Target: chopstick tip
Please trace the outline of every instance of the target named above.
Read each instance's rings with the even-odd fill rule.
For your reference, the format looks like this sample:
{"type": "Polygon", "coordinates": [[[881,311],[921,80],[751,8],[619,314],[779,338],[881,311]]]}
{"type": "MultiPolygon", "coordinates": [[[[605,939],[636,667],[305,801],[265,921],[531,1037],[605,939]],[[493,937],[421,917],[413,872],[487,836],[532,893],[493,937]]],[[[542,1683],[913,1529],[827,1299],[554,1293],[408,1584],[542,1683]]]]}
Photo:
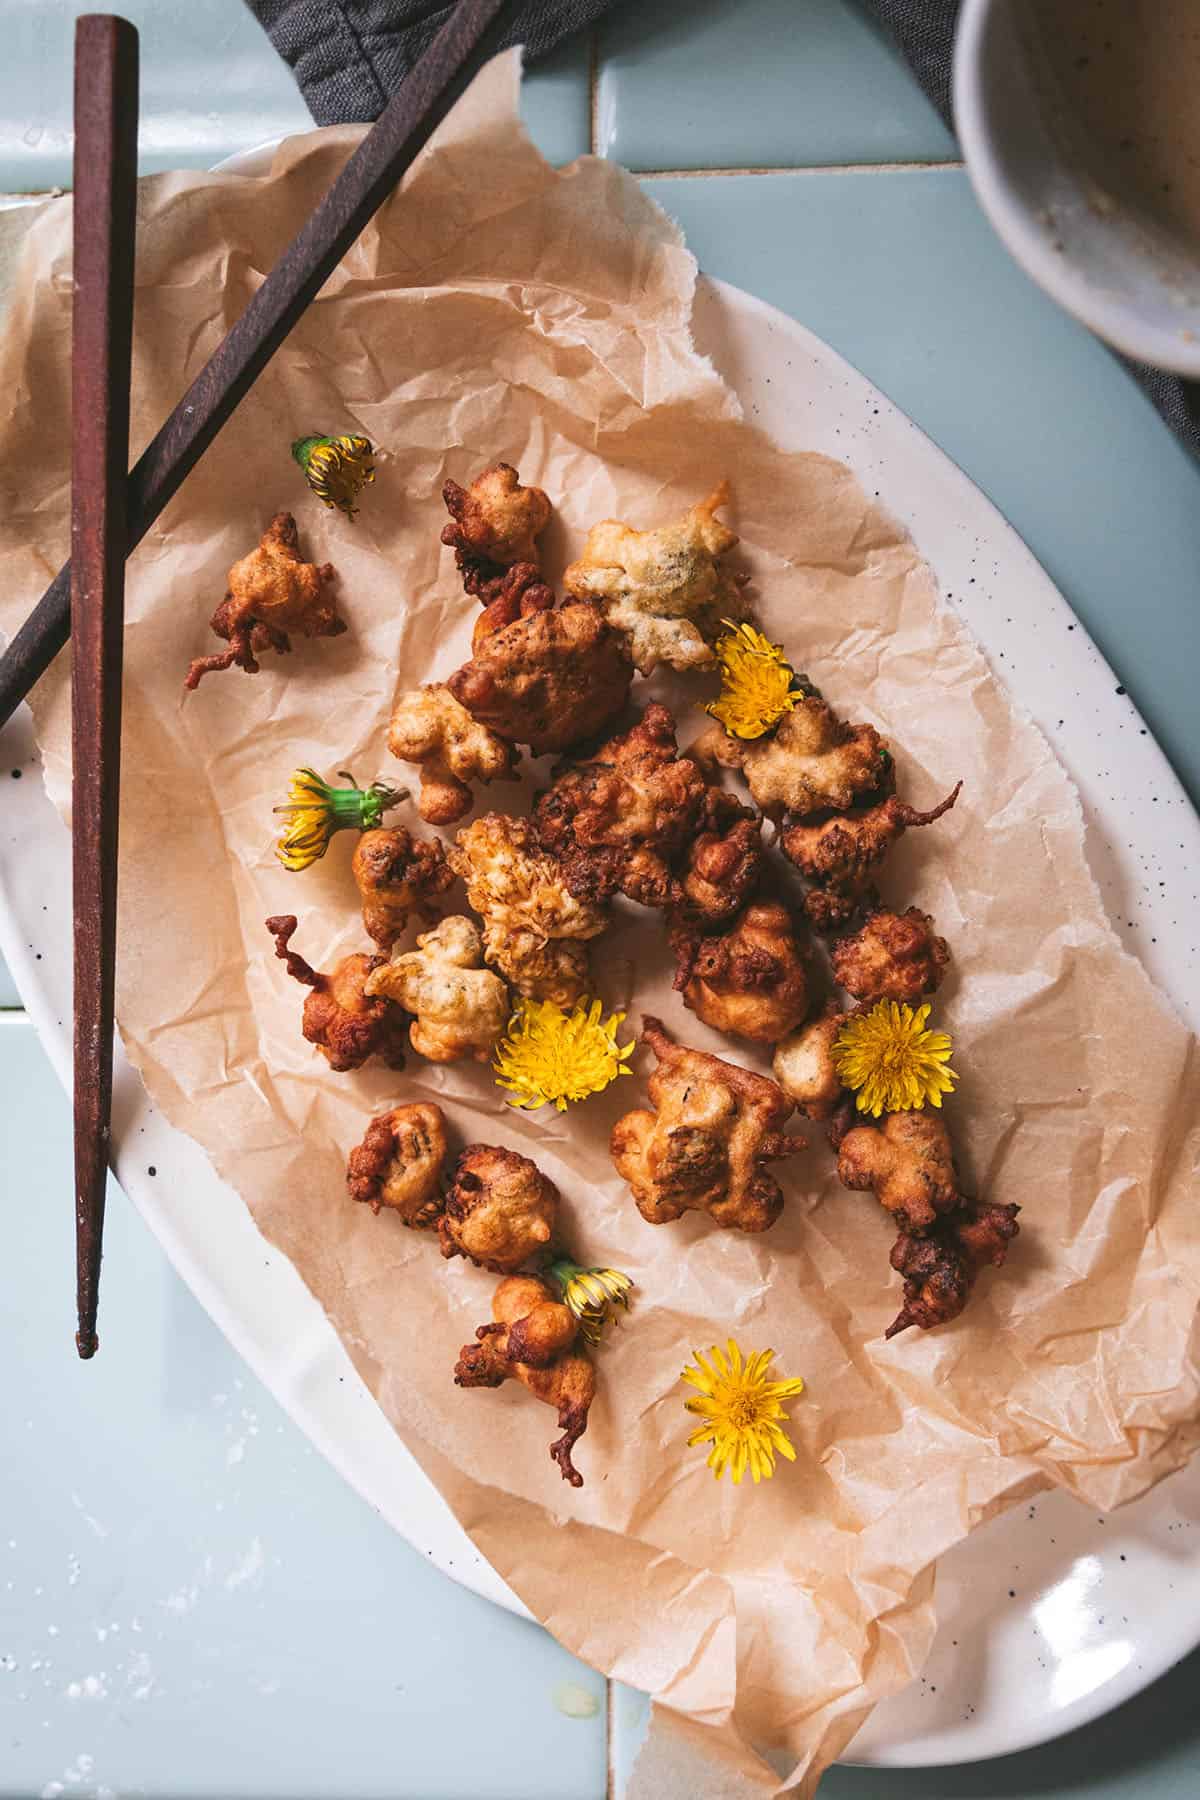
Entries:
{"type": "Polygon", "coordinates": [[[99,1345],[98,1336],[94,1328],[78,1330],[75,1341],[80,1360],[89,1360],[95,1355],[99,1345]]]}

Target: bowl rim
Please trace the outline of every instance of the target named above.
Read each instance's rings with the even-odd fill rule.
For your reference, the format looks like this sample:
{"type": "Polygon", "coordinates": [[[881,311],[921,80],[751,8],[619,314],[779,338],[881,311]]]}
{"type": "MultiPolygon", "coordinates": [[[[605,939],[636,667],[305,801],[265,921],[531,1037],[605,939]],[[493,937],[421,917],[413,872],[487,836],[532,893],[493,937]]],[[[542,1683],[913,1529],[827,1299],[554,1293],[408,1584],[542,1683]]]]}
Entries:
{"type": "Polygon", "coordinates": [[[986,217],[1018,264],[1051,298],[1110,345],[1133,360],[1185,377],[1200,378],[1200,334],[1193,340],[1146,323],[1124,302],[1113,299],[1091,283],[1065,255],[1052,249],[1040,224],[1015,194],[1005,177],[988,125],[983,89],[983,48],[998,0],[963,0],[954,47],[952,78],[952,97],[955,126],[971,186],[986,217]]]}

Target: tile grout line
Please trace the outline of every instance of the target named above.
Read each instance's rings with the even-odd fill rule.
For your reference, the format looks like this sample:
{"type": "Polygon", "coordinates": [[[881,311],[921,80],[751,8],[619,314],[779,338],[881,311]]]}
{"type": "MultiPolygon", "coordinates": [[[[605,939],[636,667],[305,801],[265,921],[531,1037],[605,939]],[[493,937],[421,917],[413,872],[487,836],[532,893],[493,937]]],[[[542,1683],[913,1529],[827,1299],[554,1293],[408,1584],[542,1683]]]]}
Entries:
{"type": "Polygon", "coordinates": [[[638,179],[695,179],[721,177],[800,175],[816,177],[860,173],[881,173],[960,171],[965,166],[961,160],[933,162],[852,163],[831,165],[768,165],[737,167],[651,168],[630,170],[638,179]]]}
{"type": "Polygon", "coordinates": [[[599,102],[598,88],[599,84],[599,26],[593,23],[589,36],[588,78],[589,130],[589,143],[590,153],[594,156],[599,155],[599,135],[598,124],[599,102]]]}
{"type": "Polygon", "coordinates": [[[605,1737],[606,1781],[605,1794],[607,1800],[616,1800],[614,1757],[613,1711],[614,1701],[614,1683],[612,1677],[606,1677],[606,1714],[605,1737]]]}

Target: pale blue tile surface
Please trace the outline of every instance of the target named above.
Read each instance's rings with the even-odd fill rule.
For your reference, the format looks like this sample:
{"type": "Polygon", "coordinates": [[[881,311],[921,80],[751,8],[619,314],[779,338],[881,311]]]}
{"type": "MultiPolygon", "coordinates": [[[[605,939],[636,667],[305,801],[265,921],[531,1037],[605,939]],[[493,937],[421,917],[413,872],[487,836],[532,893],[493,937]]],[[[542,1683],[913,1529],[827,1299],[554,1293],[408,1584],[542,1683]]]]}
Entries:
{"type": "Polygon", "coordinates": [[[72,1215],[68,1105],[27,1022],[0,1019],[0,1160],[9,1207],[0,1285],[5,1367],[0,1413],[6,1479],[0,1492],[0,1796],[138,1794],[157,1800],[227,1795],[256,1800],[601,1800],[606,1786],[604,1683],[543,1633],[445,1579],[354,1494],[279,1409],[191,1297],[115,1184],[110,1191],[99,1358],[81,1366],[72,1343],[72,1215]],[[567,1718],[554,1702],[561,1683],[577,1683],[602,1701],[593,1719],[567,1718]]]}
{"type": "Polygon", "coordinates": [[[1194,799],[1200,799],[1200,745],[1194,684],[1200,661],[1200,468],[1169,434],[1139,390],[1103,347],[1041,294],[1013,264],[981,216],[961,170],[815,173],[648,181],[648,190],[682,225],[702,268],[772,302],[811,328],[866,374],[960,464],[1011,521],[1054,578],[1129,690],[1194,799]]]}
{"type": "Polygon", "coordinates": [[[591,57],[591,36],[585,33],[572,37],[545,56],[525,66],[522,94],[522,112],[525,123],[540,150],[552,163],[563,164],[589,151],[591,143],[589,76],[591,57]]]}
{"type": "MultiPolygon", "coordinates": [[[[0,1504],[0,1795],[131,1793],[408,1800],[598,1800],[605,1790],[602,1721],[563,1720],[550,1698],[562,1676],[597,1684],[544,1638],[453,1587],[407,1549],[306,1445],[203,1317],[118,1194],[110,1215],[104,1315],[137,1331],[109,1331],[100,1360],[80,1371],[70,1346],[67,1108],[21,1021],[0,1021],[0,1153],[20,1230],[0,1268],[8,1379],[0,1390],[5,1440],[23,1459],[0,1504]]],[[[650,191],[683,222],[703,265],[800,317],[867,373],[948,450],[1013,519],[1106,650],[1194,792],[1200,795],[1200,743],[1191,688],[1200,642],[1195,573],[1200,563],[1200,477],[1107,356],[1027,285],[989,234],[958,175],[914,173],[652,182],[650,191]]],[[[604,148],[641,168],[943,160],[955,149],[892,52],[849,0],[631,0],[604,25],[597,116],[604,148]]],[[[143,27],[144,167],[195,166],[308,123],[290,76],[238,0],[142,0],[122,9],[143,27]]],[[[1194,1658],[1142,1698],[1079,1737],[1001,1762],[926,1772],[834,1771],[821,1791],[835,1800],[1191,1800],[1200,1790],[1194,1658]]],[[[0,190],[69,180],[70,0],[0,0],[0,190]]],[[[588,148],[587,43],[577,43],[534,69],[524,108],[538,143],[557,162],[588,148]]],[[[615,1692],[612,1749],[620,1773],[640,1737],[644,1698],[615,1692]]]]}
{"type": "MultiPolygon", "coordinates": [[[[141,87],[139,158],[141,172],[208,167],[233,153],[312,126],[311,117],[289,70],[241,0],[123,0],[118,10],[139,28],[141,87]]],[[[3,53],[0,57],[0,192],[30,192],[70,184],[73,34],[76,15],[96,8],[85,0],[2,0],[3,53]]],[[[568,161],[589,146],[588,43],[575,41],[530,68],[524,100],[525,117],[539,145],[553,162],[568,161]]]]}
{"type": "Polygon", "coordinates": [[[893,44],[852,0],[693,0],[682,10],[676,0],[625,0],[599,26],[598,148],[635,170],[756,167],[946,160],[958,156],[956,144],[914,82],[893,44]]]}
{"type": "MultiPolygon", "coordinates": [[[[290,73],[247,8],[235,0],[123,0],[118,10],[139,28],[141,87],[139,158],[142,172],[210,166],[224,156],[311,125],[310,116],[290,73]]],[[[96,8],[78,0],[3,0],[4,54],[0,64],[0,190],[29,191],[70,183],[73,38],[75,16],[96,8]]]]}

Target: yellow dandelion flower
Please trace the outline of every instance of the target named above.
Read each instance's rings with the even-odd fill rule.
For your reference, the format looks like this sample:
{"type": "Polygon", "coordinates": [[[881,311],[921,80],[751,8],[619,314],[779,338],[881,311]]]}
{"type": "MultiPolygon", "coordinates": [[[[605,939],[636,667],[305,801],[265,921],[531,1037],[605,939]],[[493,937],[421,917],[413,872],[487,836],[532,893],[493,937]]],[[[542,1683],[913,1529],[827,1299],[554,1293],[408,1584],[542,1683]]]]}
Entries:
{"type": "Polygon", "coordinates": [[[366,790],[358,789],[348,771],[338,771],[348,786],[332,787],[308,766],[295,771],[290,779],[288,803],[272,810],[289,822],[276,847],[276,856],[288,871],[301,871],[325,855],[331,836],[340,829],[371,829],[378,825],[384,812],[406,798],[408,791],[377,780],[366,790]]]}
{"type": "Polygon", "coordinates": [[[719,721],[731,735],[744,739],[756,739],[774,729],[802,696],[816,692],[805,676],[797,674],[784,657],[782,646],[770,642],[750,624],[723,620],[730,630],[716,642],[715,653],[721,668],[722,690],[718,700],[708,703],[704,710],[719,721]]]}
{"type": "Polygon", "coordinates": [[[602,1021],[600,1000],[580,1000],[569,1013],[551,1001],[520,1000],[493,1062],[497,1085],[512,1092],[509,1104],[534,1110],[551,1102],[562,1112],[568,1104],[603,1090],[615,1077],[632,1073],[625,1065],[635,1044],[618,1045],[615,1035],[626,1014],[617,1012],[602,1021]]]}
{"type": "Polygon", "coordinates": [[[796,1456],[785,1429],[788,1420],[781,1403],[804,1392],[803,1379],[769,1380],[766,1373],[775,1353],[769,1349],[755,1353],[745,1361],[737,1343],[731,1338],[724,1353],[714,1345],[707,1360],[694,1350],[695,1365],[684,1368],[680,1378],[698,1390],[698,1396],[685,1400],[685,1409],[702,1417],[705,1423],[688,1437],[689,1446],[711,1443],[707,1464],[719,1480],[728,1466],[735,1484],[739,1484],[748,1467],[755,1483],[774,1474],[776,1452],[792,1462],[796,1456]]]}
{"type": "Polygon", "coordinates": [[[291,447],[291,454],[303,471],[311,489],[325,505],[342,510],[351,521],[356,514],[355,502],[362,487],[374,481],[373,446],[368,438],[356,435],[329,436],[314,434],[296,440],[291,447]]]}
{"type": "Polygon", "coordinates": [[[853,1015],[840,1030],[833,1049],[835,1068],[844,1085],[857,1091],[857,1109],[877,1118],[883,1113],[923,1109],[926,1103],[940,1109],[943,1094],[952,1092],[958,1075],[948,1066],[953,1044],[947,1032],[925,1028],[931,1008],[927,1003],[916,1009],[904,1004],[880,1000],[870,1011],[853,1015]]]}
{"type": "Polygon", "coordinates": [[[582,1335],[589,1344],[600,1342],[605,1324],[613,1317],[612,1309],[615,1305],[628,1310],[630,1291],[634,1285],[631,1279],[621,1271],[604,1268],[585,1269],[568,1258],[560,1258],[552,1263],[547,1272],[560,1287],[563,1302],[579,1321],[582,1335]]]}

